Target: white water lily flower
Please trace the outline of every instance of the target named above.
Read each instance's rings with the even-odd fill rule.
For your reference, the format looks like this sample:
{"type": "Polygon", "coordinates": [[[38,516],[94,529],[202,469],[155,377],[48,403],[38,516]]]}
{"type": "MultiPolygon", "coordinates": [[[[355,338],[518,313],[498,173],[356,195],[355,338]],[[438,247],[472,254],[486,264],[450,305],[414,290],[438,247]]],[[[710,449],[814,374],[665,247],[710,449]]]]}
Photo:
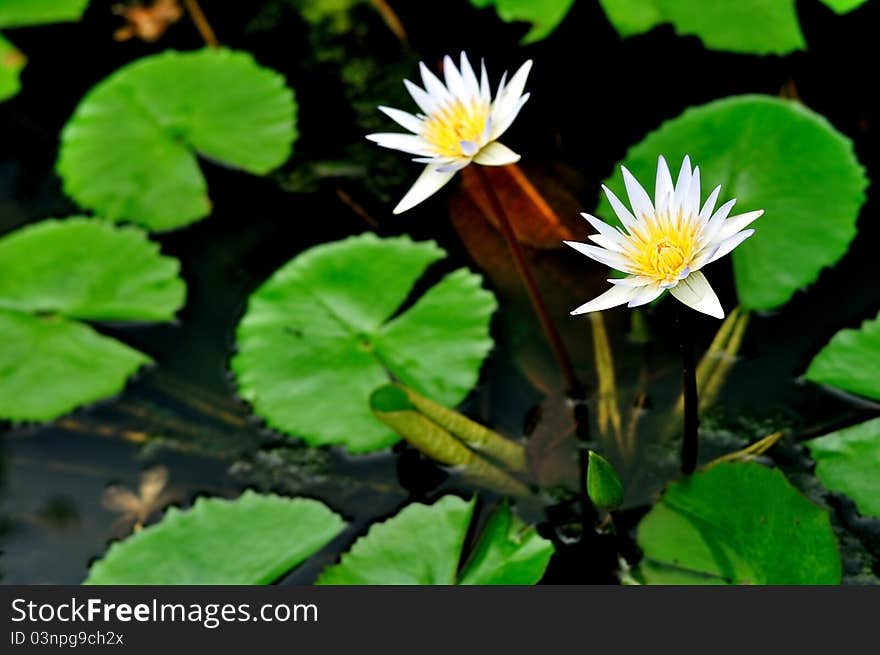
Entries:
{"type": "Polygon", "coordinates": [[[498,166],[515,163],[521,157],[496,140],[511,126],[530,94],[523,92],[532,62],[525,62],[507,83],[505,72],[493,101],[485,65],[481,63],[481,73],[479,81],[466,55],[462,51],[459,69],[448,55],[443,62],[445,84],[423,63],[419,65],[424,89],[405,79],[404,84],[423,113],[415,114],[384,106],[378,108],[412,134],[392,133],[371,134],[366,137],[381,146],[417,155],[414,161],[427,164],[423,172],[394,210],[395,215],[404,212],[431,196],[449,181],[457,171],[471,163],[498,166]]]}
{"type": "Polygon", "coordinates": [[[725,315],[717,296],[700,269],[729,253],[755,232],[745,228],[764,213],[762,209],[729,217],[736,200],[732,199],[714,210],[721,188],[717,186],[700,208],[700,167],[692,170],[689,157],[685,157],[675,186],[665,159],[660,155],[657,169],[654,205],[642,186],[625,167],[621,167],[632,212],[603,184],[603,190],[625,229],[615,228],[588,214],[582,214],[598,233],[589,237],[596,245],[565,241],[568,245],[596,261],[628,274],[625,278],[608,280],[614,287],[570,313],[577,314],[599,311],[624,304],[634,307],[650,303],[668,289],[673,296],[693,309],[720,319],[725,315]]]}

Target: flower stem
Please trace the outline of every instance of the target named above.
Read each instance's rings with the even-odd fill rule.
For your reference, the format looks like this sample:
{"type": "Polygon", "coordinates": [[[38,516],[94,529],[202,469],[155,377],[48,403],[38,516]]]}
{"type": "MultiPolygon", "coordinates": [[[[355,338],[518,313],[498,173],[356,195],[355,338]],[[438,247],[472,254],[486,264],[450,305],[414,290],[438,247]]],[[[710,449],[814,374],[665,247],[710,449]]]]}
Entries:
{"type": "Polygon", "coordinates": [[[678,305],[676,318],[682,362],[682,376],[684,408],[683,417],[683,438],[681,450],[681,472],[685,475],[690,475],[696,468],[698,453],[698,429],[699,425],[698,406],[698,396],[696,378],[696,367],[692,331],[687,309],[678,305]]]}
{"type": "Polygon", "coordinates": [[[576,398],[582,397],[583,388],[576,375],[569,356],[559,333],[550,316],[527,262],[520,244],[517,239],[507,213],[488,176],[479,164],[474,166],[480,179],[489,202],[511,254],[521,279],[528,293],[530,300],[547,339],[553,351],[565,381],[569,395],[576,398]]]}
{"type": "Polygon", "coordinates": [[[219,47],[220,44],[198,1],[199,0],[184,0],[185,7],[206,45],[214,48],[219,47]]]}

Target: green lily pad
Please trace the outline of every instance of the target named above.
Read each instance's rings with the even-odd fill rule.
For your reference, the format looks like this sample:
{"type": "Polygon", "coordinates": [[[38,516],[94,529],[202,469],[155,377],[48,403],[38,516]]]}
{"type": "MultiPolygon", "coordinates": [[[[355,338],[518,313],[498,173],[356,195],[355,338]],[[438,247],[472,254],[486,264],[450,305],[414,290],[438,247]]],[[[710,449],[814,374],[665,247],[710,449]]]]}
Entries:
{"type": "Polygon", "coordinates": [[[15,95],[19,92],[21,86],[19,76],[26,63],[26,57],[12,44],[0,34],[0,101],[4,100],[15,95]]]}
{"type": "Polygon", "coordinates": [[[859,330],[845,329],[838,332],[810,363],[805,378],[813,382],[831,386],[880,401],[880,377],[877,372],[880,368],[880,314],[873,320],[864,322],[859,330]]]}
{"type": "Polygon", "coordinates": [[[532,0],[471,0],[471,4],[480,9],[494,6],[499,17],[506,22],[524,22],[531,23],[532,27],[522,40],[523,45],[543,40],[552,33],[565,17],[573,4],[575,0],[543,0],[539,3],[532,0]]]}
{"type": "Polygon", "coordinates": [[[110,321],[170,321],[184,302],[185,284],[178,278],[179,262],[161,255],[158,248],[139,228],[121,227],[81,217],[61,221],[49,219],[20,229],[0,239],[0,358],[0,417],[23,421],[52,420],[80,406],[116,394],[139,367],[150,361],[149,357],[113,339],[101,335],[75,319],[110,321]]]}
{"type": "MultiPolygon", "coordinates": [[[[686,153],[701,170],[704,199],[715,185],[722,184],[722,198],[738,198],[732,214],[764,208],[765,214],[753,224],[756,234],[732,252],[737,292],[742,305],[750,309],[767,310],[784,305],[795,292],[814,282],[823,268],[834,264],[843,256],[856,233],[856,223],[868,181],[850,140],[835,130],[827,120],[798,103],[766,96],[750,95],[727,98],[685,111],[682,115],[667,122],[629,150],[623,163],[650,190],[660,153],[677,169],[686,153]],[[792,144],[797,144],[797,157],[792,157],[792,144]]],[[[605,184],[617,192],[625,188],[618,166],[605,184]]],[[[608,220],[616,220],[607,199],[603,198],[597,212],[608,220]]]]}
{"type": "Polygon", "coordinates": [[[816,475],[825,487],[833,491],[845,494],[853,500],[862,514],[868,516],[880,517],[880,428],[880,417],[806,442],[813,458],[817,462],[816,475]]]}
{"type": "MultiPolygon", "coordinates": [[[[620,35],[626,37],[646,32],[662,24],[670,23],[678,35],[698,37],[705,47],[710,49],[753,54],[784,54],[807,47],[798,20],[795,0],[740,0],[724,2],[695,2],[691,0],[599,0],[607,17],[620,35]]],[[[820,0],[840,15],[862,5],[867,0],[820,0]]]]}
{"type": "Polygon", "coordinates": [[[340,563],[325,569],[317,583],[323,585],[424,585],[479,584],[533,584],[541,578],[552,554],[552,544],[513,516],[508,506],[503,504],[492,515],[476,547],[461,571],[459,567],[474,508],[474,500],[468,502],[453,496],[445,496],[432,505],[412,504],[387,521],[373,525],[365,536],[357,540],[350,550],[342,556],[340,563]]]}
{"type": "Polygon", "coordinates": [[[93,564],[84,584],[99,585],[252,585],[272,583],[314,554],[340,533],[345,526],[343,519],[318,501],[304,498],[286,498],[247,491],[235,500],[201,498],[187,511],[170,508],[160,522],[135,533],[124,540],[113,544],[103,558],[93,564]]]}
{"type": "Polygon", "coordinates": [[[0,27],[6,28],[72,21],[78,21],[88,4],[89,0],[3,0],[0,4],[0,27]]]}
{"type": "Polygon", "coordinates": [[[256,174],[265,174],[288,159],[295,136],[295,106],[293,94],[279,74],[258,65],[248,53],[210,48],[186,53],[168,51],[133,62],[115,72],[88,92],[63,130],[57,169],[63,180],[65,192],[79,204],[111,220],[131,220],[157,232],[185,226],[208,215],[212,207],[196,155],[256,174]]]}
{"type": "Polygon", "coordinates": [[[381,239],[370,233],[308,249],[282,267],[252,295],[237,332],[238,351],[231,363],[241,394],[272,427],[314,445],[341,444],[354,453],[382,449],[400,438],[372,415],[368,400],[373,389],[394,379],[449,407],[460,403],[476,382],[482,362],[492,346],[488,325],[496,304],[493,295],[481,287],[481,277],[462,268],[451,273],[398,314],[413,286],[428,267],[446,254],[432,242],[414,242],[406,237],[381,239]]]}
{"type": "Polygon", "coordinates": [[[710,584],[840,584],[841,562],[828,513],[805,498],[779,472],[751,462],[741,463],[721,463],[681,481],[670,484],[660,501],[645,517],[638,527],[637,540],[649,565],[639,567],[635,576],[650,584],[674,584],[702,582],[710,584]]]}

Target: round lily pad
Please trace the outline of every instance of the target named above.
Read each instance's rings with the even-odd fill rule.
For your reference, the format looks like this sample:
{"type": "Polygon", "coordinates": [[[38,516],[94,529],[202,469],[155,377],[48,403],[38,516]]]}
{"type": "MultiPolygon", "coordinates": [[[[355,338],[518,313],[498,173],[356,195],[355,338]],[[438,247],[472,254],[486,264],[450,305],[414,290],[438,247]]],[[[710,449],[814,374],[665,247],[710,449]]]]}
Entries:
{"type": "Polygon", "coordinates": [[[0,4],[0,27],[17,27],[79,20],[90,0],[3,0],[0,4]]]}
{"type": "Polygon", "coordinates": [[[674,584],[702,582],[713,584],[840,584],[841,561],[827,511],[814,504],[799,493],[780,472],[755,463],[721,463],[681,481],[670,484],[660,501],[638,525],[637,539],[646,560],[635,573],[647,584],[674,584]]]}
{"type": "Polygon", "coordinates": [[[77,203],[108,219],[133,221],[157,232],[182,227],[208,215],[212,206],[196,155],[255,174],[265,174],[288,159],[295,136],[295,106],[293,94],[279,74],[258,65],[248,53],[210,48],[187,53],[168,51],[141,59],[119,69],[88,92],[63,130],[57,167],[66,191],[77,203]]]}
{"type": "Polygon", "coordinates": [[[341,444],[353,453],[382,449],[400,438],[373,416],[368,402],[373,389],[394,379],[446,406],[459,404],[476,383],[482,362],[492,346],[488,325],[496,304],[494,296],[481,286],[481,277],[462,268],[452,272],[409,304],[408,295],[427,267],[446,254],[432,242],[414,242],[406,237],[382,239],[370,233],[308,249],[282,267],[252,295],[237,331],[238,352],[231,361],[241,394],[273,428],[314,445],[341,444]]]}
{"type": "Polygon", "coordinates": [[[52,420],[78,407],[119,393],[128,378],[151,358],[100,333],[75,319],[122,322],[169,321],[184,302],[185,286],[178,276],[179,262],[163,255],[142,230],[85,218],[73,218],[62,221],[50,219],[21,229],[0,239],[0,360],[0,417],[21,421],[52,420]]]}
{"type": "MultiPolygon", "coordinates": [[[[856,224],[868,181],[848,138],[836,131],[828,121],[799,103],[766,96],[750,95],[727,98],[685,111],[682,115],[667,122],[629,150],[623,163],[646,186],[655,177],[658,154],[677,166],[686,154],[700,167],[704,199],[715,185],[722,185],[722,199],[736,197],[737,203],[731,214],[763,208],[765,214],[753,224],[756,234],[732,252],[736,285],[741,304],[749,309],[768,310],[785,304],[795,292],[814,282],[823,268],[834,264],[844,255],[856,233],[856,224]]],[[[625,188],[618,166],[606,185],[614,191],[625,188]]],[[[602,199],[598,212],[609,221],[616,220],[607,199],[602,199]]]]}
{"type": "Polygon", "coordinates": [[[346,525],[342,518],[318,501],[304,498],[286,498],[247,491],[236,500],[199,498],[189,510],[169,509],[159,523],[139,531],[122,541],[113,544],[103,558],[93,564],[84,584],[99,585],[248,585],[269,584],[300,564],[339,534],[346,525]]]}
{"type": "Polygon", "coordinates": [[[461,567],[462,555],[473,515],[474,501],[467,502],[454,496],[445,496],[432,505],[413,503],[387,521],[373,525],[365,536],[357,540],[350,550],[342,556],[340,563],[327,568],[320,577],[317,585],[372,585],[535,584],[543,575],[553,551],[552,544],[538,535],[534,528],[526,525],[514,516],[506,504],[501,505],[490,517],[477,544],[461,567]]]}

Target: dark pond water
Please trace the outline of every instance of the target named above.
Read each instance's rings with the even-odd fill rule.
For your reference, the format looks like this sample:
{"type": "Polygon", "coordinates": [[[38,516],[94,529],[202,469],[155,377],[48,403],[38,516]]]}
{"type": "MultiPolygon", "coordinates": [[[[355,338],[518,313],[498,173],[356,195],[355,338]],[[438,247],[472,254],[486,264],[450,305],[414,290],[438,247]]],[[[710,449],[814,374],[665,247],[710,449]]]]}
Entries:
{"type": "MultiPolygon", "coordinates": [[[[261,63],[283,73],[298,95],[300,136],[293,159],[278,173],[263,179],[204,163],[215,212],[209,219],[159,239],[165,252],[181,259],[189,299],[175,326],[100,327],[150,355],[159,365],[140,374],[120,396],[46,426],[0,426],[0,575],[3,583],[78,583],[109,542],[131,527],[102,505],[103,490],[113,482],[136,489],[143,469],[164,465],[175,502],[187,504],[198,494],[235,495],[247,487],[319,497],[353,522],[349,531],[286,581],[307,582],[371,521],[391,515],[407,502],[467,488],[403,447],[369,457],[351,458],[335,450],[309,450],[264,429],[237,397],[227,371],[234,329],[249,294],[277,267],[312,245],[368,230],[435,239],[452,254],[448,266],[476,265],[449,220],[447,200],[456,186],[402,217],[391,217],[391,203],[418,171],[403,158],[371,151],[370,168],[363,168],[361,135],[376,127],[347,99],[334,56],[317,61],[312,48],[326,46],[284,3],[209,3],[209,15],[223,44],[252,52],[261,63]]],[[[360,27],[339,39],[345,59],[371,57],[375,69],[388,74],[368,91],[400,94],[399,74],[411,74],[418,56],[430,62],[461,49],[486,57],[493,72],[533,57],[532,100],[507,140],[521,153],[528,173],[564,189],[572,212],[594,208],[599,184],[632,143],[688,106],[739,93],[779,94],[785,87],[855,140],[858,155],[872,178],[880,176],[879,101],[864,65],[880,56],[874,27],[880,20],[880,2],[849,17],[836,17],[817,2],[797,3],[811,50],[784,58],[762,58],[705,51],[695,39],[678,39],[668,28],[622,43],[592,2],[580,2],[551,39],[523,50],[517,44],[522,28],[501,24],[491,12],[475,13],[466,0],[457,0],[427,13],[416,3],[395,3],[415,51],[407,52],[366,6],[356,13],[360,27]]],[[[858,223],[860,235],[844,260],[779,312],[754,317],[717,406],[705,418],[707,459],[785,426],[798,434],[862,420],[877,411],[797,381],[811,357],[837,330],[875,315],[880,295],[875,244],[880,236],[873,187],[858,223]]],[[[84,93],[96,82],[129,60],[169,47],[188,49],[202,45],[196,30],[183,21],[156,44],[115,43],[110,36],[118,23],[107,3],[95,0],[81,24],[16,30],[13,37],[29,58],[20,96],[0,106],[0,233],[42,218],[75,214],[53,172],[58,132],[84,93]]],[[[533,434],[562,432],[570,426],[553,363],[527,306],[502,267],[480,262],[503,307],[492,323],[497,346],[464,410],[514,437],[537,425],[533,434]]],[[[648,400],[634,449],[626,458],[614,444],[599,444],[625,472],[629,497],[619,525],[634,525],[646,504],[675,470],[675,437],[663,438],[667,410],[678,393],[678,370],[668,302],[645,313],[651,341],[643,346],[629,340],[631,314],[624,309],[606,314],[622,398],[627,404],[643,392],[648,400]]],[[[560,250],[533,254],[540,281],[585,383],[594,386],[589,322],[566,312],[597,293],[604,277],[577,254],[560,250]]],[[[847,581],[868,583],[880,560],[880,526],[857,518],[851,504],[814,489],[803,449],[791,441],[771,453],[778,464],[817,501],[830,503],[845,551],[847,581]]],[[[545,577],[547,582],[614,581],[614,547],[634,555],[626,536],[563,547],[545,577]]],[[[549,536],[570,535],[575,509],[564,504],[551,509],[522,508],[549,536]]],[[[712,278],[726,308],[736,304],[728,262],[715,265],[712,278]]],[[[698,347],[704,350],[718,324],[697,319],[698,347]]],[[[367,94],[359,102],[370,107],[380,99],[367,94]]]]}

